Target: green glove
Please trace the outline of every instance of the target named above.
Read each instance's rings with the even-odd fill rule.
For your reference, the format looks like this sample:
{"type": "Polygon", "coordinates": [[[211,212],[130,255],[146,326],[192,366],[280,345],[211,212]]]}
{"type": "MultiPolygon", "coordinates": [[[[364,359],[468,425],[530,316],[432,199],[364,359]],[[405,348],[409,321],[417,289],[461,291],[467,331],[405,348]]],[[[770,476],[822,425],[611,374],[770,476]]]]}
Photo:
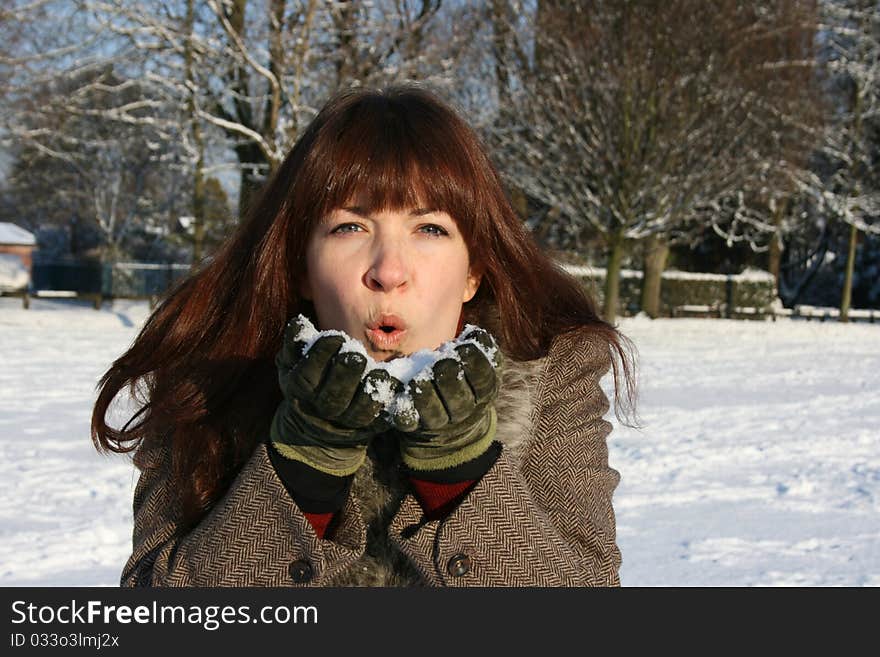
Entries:
{"type": "Polygon", "coordinates": [[[306,320],[298,318],[288,323],[281,348],[275,359],[281,389],[284,397],[273,418],[270,431],[270,438],[276,450],[285,457],[303,462],[320,471],[337,476],[347,476],[355,473],[365,459],[367,446],[373,436],[389,429],[386,419],[379,414],[383,407],[381,402],[372,398],[369,392],[390,388],[394,393],[402,390],[402,384],[383,370],[372,370],[362,379],[368,359],[360,353],[340,350],[346,339],[342,333],[320,336],[303,355],[306,342],[298,338],[306,320]]]}
{"type": "Polygon", "coordinates": [[[411,400],[413,410],[406,404],[397,404],[391,415],[391,421],[398,435],[403,462],[412,470],[429,471],[451,468],[471,460],[485,453],[495,438],[497,419],[494,403],[498,390],[498,378],[495,371],[502,366],[501,352],[492,336],[481,328],[469,326],[455,342],[465,342],[454,348],[459,360],[451,357],[438,359],[432,367],[432,379],[424,380],[419,375],[407,384],[406,396],[411,400]],[[494,355],[495,365],[485,354],[494,355]],[[484,349],[470,342],[478,342],[484,349]]]}

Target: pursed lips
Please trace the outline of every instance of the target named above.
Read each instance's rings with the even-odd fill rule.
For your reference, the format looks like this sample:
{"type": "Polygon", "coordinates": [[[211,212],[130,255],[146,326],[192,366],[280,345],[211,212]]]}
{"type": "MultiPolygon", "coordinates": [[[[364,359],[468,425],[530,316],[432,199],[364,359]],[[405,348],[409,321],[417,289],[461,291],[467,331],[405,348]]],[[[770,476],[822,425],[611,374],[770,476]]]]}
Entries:
{"type": "Polygon", "coordinates": [[[406,332],[406,323],[398,316],[390,314],[383,314],[367,326],[366,333],[368,341],[371,343],[374,349],[386,351],[396,349],[400,344],[406,332]]]}
{"type": "Polygon", "coordinates": [[[407,327],[406,322],[400,317],[396,315],[388,313],[384,313],[367,325],[369,331],[379,330],[390,334],[399,331],[405,331],[407,327]]]}

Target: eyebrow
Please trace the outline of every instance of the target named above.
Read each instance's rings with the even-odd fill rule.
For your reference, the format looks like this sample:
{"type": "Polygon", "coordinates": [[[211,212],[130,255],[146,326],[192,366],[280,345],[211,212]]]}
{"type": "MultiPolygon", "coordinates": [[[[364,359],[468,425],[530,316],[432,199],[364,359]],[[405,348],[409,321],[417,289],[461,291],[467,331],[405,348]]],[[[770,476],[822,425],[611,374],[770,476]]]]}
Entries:
{"type": "MultiPolygon", "coordinates": [[[[368,218],[369,214],[366,209],[361,206],[348,206],[341,209],[356,214],[361,217],[368,218]]],[[[411,211],[408,215],[413,217],[422,216],[439,211],[435,208],[418,208],[411,211]]]]}

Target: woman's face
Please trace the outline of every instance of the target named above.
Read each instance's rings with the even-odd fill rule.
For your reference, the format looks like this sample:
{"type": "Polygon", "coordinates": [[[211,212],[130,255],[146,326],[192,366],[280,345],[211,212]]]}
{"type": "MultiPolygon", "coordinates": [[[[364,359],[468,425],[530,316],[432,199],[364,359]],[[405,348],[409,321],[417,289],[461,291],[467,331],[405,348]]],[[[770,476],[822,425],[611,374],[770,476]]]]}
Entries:
{"type": "Polygon", "coordinates": [[[313,229],[307,248],[307,273],[299,289],[302,295],[314,303],[319,330],[338,329],[361,341],[374,359],[384,361],[422,349],[434,349],[455,337],[462,304],[470,300],[478,289],[480,277],[471,273],[467,247],[453,219],[447,213],[419,207],[406,211],[385,211],[369,214],[354,202],[335,210],[313,229]]]}

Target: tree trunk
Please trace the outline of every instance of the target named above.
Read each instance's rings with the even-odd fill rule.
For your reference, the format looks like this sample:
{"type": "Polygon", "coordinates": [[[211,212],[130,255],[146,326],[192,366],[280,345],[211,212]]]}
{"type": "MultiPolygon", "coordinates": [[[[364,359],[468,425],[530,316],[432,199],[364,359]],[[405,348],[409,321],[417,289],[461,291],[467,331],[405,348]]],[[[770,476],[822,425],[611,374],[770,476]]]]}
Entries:
{"type": "Polygon", "coordinates": [[[647,314],[653,319],[660,316],[660,298],[662,279],[662,274],[665,268],[670,248],[665,239],[657,235],[648,236],[646,241],[643,268],[643,279],[640,304],[641,310],[647,314]]]}
{"type": "Polygon", "coordinates": [[[507,0],[492,0],[491,7],[493,42],[493,50],[495,62],[495,73],[500,107],[511,107],[510,94],[510,85],[508,67],[510,63],[510,57],[507,46],[509,35],[511,30],[507,20],[508,8],[507,0]]]}
{"type": "Polygon", "coordinates": [[[334,3],[332,14],[335,35],[337,39],[335,69],[336,76],[335,89],[345,88],[350,82],[361,78],[360,64],[361,58],[358,52],[358,44],[356,37],[360,20],[362,7],[358,3],[347,1],[334,3]]]}
{"type": "Polygon", "coordinates": [[[243,219],[249,209],[254,198],[261,188],[267,178],[270,165],[261,149],[254,142],[249,142],[235,147],[241,169],[239,188],[238,211],[239,220],[243,219]]]}
{"type": "Polygon", "coordinates": [[[69,220],[70,230],[70,250],[71,254],[74,258],[78,257],[80,246],[78,227],[78,216],[74,216],[69,220]]]}
{"type": "MultiPolygon", "coordinates": [[[[843,287],[839,318],[839,322],[848,322],[848,316],[851,303],[852,283],[854,268],[856,245],[858,233],[855,225],[851,223],[849,244],[844,283],[843,287]]],[[[857,83],[852,89],[853,97],[854,135],[860,135],[862,126],[862,96],[857,83]]],[[[850,193],[858,196],[858,182],[850,193]]],[[[854,151],[851,155],[853,162],[857,162],[854,151]]],[[[855,143],[851,141],[851,148],[855,149],[855,143]]],[[[851,175],[855,174],[851,167],[851,175]]]]}
{"type": "Polygon", "coordinates": [[[204,255],[205,215],[204,168],[204,142],[197,110],[197,85],[194,74],[194,60],[192,42],[194,31],[194,0],[188,0],[186,17],[187,39],[185,50],[185,60],[186,80],[189,87],[188,109],[193,140],[197,150],[197,160],[195,164],[193,183],[192,209],[193,221],[193,240],[192,263],[194,267],[201,261],[204,255]]]}
{"type": "Polygon", "coordinates": [[[857,237],[857,229],[855,225],[851,225],[848,254],[847,259],[845,276],[841,303],[839,321],[842,322],[848,322],[848,315],[851,302],[852,282],[854,267],[857,237]]]}
{"type": "Polygon", "coordinates": [[[604,299],[604,319],[612,324],[616,318],[619,299],[619,284],[621,264],[624,252],[624,234],[622,229],[610,235],[610,251],[606,271],[604,299]]]}
{"type": "MultiPolygon", "coordinates": [[[[260,189],[274,164],[269,161],[268,154],[261,149],[257,142],[249,140],[234,146],[241,171],[239,184],[238,215],[240,219],[246,214],[256,194],[260,189]]],[[[230,119],[263,135],[270,144],[274,141],[274,126],[269,126],[266,122],[261,126],[258,120],[258,115],[251,103],[252,94],[248,67],[238,59],[233,59],[225,76],[226,85],[233,95],[234,110],[230,119]]],[[[248,0],[233,0],[221,4],[222,10],[234,33],[241,39],[246,41],[246,16],[248,9],[248,0]]],[[[271,104],[275,96],[271,93],[267,96],[264,116],[273,116],[271,104]]],[[[228,134],[236,140],[240,140],[240,136],[230,132],[228,134]]],[[[220,107],[221,115],[226,112],[220,107]]],[[[272,51],[271,36],[269,46],[272,51]]]]}
{"type": "Polygon", "coordinates": [[[777,293],[781,289],[780,272],[782,245],[781,226],[783,216],[786,210],[787,203],[778,204],[774,212],[773,220],[775,231],[771,238],[768,253],[768,270],[774,277],[777,293]]]}
{"type": "Polygon", "coordinates": [[[193,266],[198,265],[205,255],[204,243],[206,230],[205,221],[205,198],[203,146],[200,145],[194,178],[193,201],[192,205],[193,211],[193,241],[192,262],[193,266]]]}

